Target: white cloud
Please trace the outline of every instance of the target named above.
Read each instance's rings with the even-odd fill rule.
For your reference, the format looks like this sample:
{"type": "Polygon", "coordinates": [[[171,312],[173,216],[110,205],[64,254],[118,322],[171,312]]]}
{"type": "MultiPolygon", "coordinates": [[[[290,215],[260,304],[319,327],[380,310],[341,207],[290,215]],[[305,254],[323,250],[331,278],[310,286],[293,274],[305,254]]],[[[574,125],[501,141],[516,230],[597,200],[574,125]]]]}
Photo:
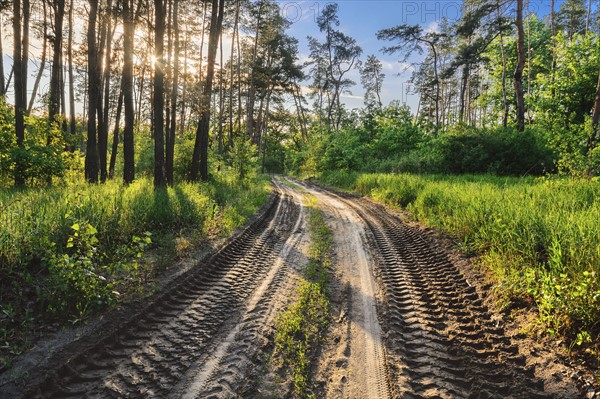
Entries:
{"type": "Polygon", "coordinates": [[[427,33],[439,33],[439,21],[433,21],[423,29],[427,33]]]}

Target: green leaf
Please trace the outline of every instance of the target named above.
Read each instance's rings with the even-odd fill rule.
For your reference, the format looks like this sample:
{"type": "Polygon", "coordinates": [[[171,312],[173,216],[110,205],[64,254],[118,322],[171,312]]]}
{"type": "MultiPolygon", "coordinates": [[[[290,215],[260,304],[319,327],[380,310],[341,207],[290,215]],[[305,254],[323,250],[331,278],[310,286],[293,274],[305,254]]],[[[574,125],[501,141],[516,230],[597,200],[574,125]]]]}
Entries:
{"type": "Polygon", "coordinates": [[[80,226],[79,223],[74,223],[71,227],[73,230],[78,231],[80,230],[80,226]]]}
{"type": "Polygon", "coordinates": [[[95,227],[88,223],[86,227],[86,230],[87,234],[92,235],[98,234],[97,233],[97,229],[95,227]]]}

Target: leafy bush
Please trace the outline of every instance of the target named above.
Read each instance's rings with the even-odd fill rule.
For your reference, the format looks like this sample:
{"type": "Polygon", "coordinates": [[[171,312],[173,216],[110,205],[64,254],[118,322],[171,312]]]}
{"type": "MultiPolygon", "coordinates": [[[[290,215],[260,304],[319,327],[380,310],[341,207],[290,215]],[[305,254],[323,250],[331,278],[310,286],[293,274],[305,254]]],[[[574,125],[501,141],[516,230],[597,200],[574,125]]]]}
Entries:
{"type": "Polygon", "coordinates": [[[511,128],[477,129],[464,126],[458,126],[435,142],[442,156],[441,164],[445,172],[458,174],[465,173],[494,173],[500,175],[521,175],[528,174],[539,175],[553,170],[554,159],[553,154],[546,146],[539,135],[533,130],[519,132],[511,128]]]}

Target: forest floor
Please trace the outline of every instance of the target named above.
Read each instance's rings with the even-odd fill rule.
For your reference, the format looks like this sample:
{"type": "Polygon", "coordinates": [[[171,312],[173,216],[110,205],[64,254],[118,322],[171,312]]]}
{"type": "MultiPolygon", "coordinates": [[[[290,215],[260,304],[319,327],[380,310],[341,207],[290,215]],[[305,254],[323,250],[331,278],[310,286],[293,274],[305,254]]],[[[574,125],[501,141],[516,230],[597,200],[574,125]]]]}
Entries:
{"type": "Polygon", "coordinates": [[[99,398],[293,398],[292,382],[275,360],[278,355],[274,340],[278,314],[296,300],[294,293],[308,264],[311,235],[307,225],[307,197],[315,198],[333,235],[332,264],[329,270],[330,322],[326,338],[312,360],[310,391],[319,398],[600,398],[600,391],[589,374],[568,364],[568,359],[555,342],[538,342],[522,334],[523,324],[495,310],[488,287],[468,259],[432,231],[404,221],[402,215],[369,200],[277,178],[271,200],[252,221],[217,250],[202,257],[192,266],[172,278],[160,291],[142,303],[132,304],[90,324],[87,328],[41,342],[0,377],[0,398],[51,398],[74,397],[99,398]]]}

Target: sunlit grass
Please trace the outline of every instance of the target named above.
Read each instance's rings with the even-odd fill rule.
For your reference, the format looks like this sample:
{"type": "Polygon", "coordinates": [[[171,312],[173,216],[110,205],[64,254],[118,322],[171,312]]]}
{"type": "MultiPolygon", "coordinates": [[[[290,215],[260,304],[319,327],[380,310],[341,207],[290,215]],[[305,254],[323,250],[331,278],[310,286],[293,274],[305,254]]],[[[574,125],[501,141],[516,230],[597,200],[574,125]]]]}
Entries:
{"type": "Polygon", "coordinates": [[[351,189],[385,203],[406,208],[419,221],[447,232],[458,239],[465,249],[475,251],[490,272],[498,294],[507,304],[530,303],[537,306],[541,320],[549,332],[567,334],[576,344],[589,341],[600,332],[600,285],[598,281],[600,274],[600,182],[595,181],[551,178],[508,178],[492,176],[400,175],[381,174],[343,175],[337,173],[324,177],[325,182],[351,189]]]}
{"type": "Polygon", "coordinates": [[[147,276],[155,272],[147,268],[162,266],[138,264],[140,237],[151,237],[151,248],[155,248],[165,263],[172,261],[176,255],[187,253],[207,237],[228,235],[238,228],[265,203],[269,192],[269,179],[261,177],[242,183],[226,173],[207,183],[178,183],[172,187],[155,189],[150,178],[142,178],[127,186],[113,181],[100,185],[77,184],[24,190],[0,189],[0,370],[6,351],[16,354],[29,344],[23,340],[29,327],[44,320],[79,320],[93,311],[116,303],[130,292],[143,291],[147,276]],[[99,285],[86,298],[79,298],[77,292],[84,292],[90,280],[99,285]],[[81,232],[85,229],[94,233],[86,235],[81,232]],[[102,301],[96,292],[103,293],[102,301]],[[96,276],[91,280],[86,279],[90,275],[96,276]],[[78,248],[72,242],[81,243],[78,248]]]}

